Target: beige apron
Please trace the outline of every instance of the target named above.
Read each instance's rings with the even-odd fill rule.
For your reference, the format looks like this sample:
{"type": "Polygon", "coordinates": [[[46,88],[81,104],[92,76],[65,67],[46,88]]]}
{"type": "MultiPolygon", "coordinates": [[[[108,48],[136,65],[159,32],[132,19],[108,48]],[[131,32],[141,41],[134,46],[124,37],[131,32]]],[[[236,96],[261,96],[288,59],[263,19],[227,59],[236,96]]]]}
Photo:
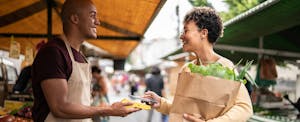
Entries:
{"type": "MultiPolygon", "coordinates": [[[[91,105],[91,99],[90,101],[91,95],[90,91],[91,77],[90,67],[88,63],[80,63],[75,61],[74,56],[71,50],[70,44],[66,41],[64,41],[68,51],[70,57],[72,62],[72,72],[68,81],[68,94],[67,98],[70,102],[84,105],[89,106],[91,105]]],[[[45,121],[46,122],[90,122],[93,120],[89,119],[63,119],[54,117],[52,113],[50,112],[47,117],[45,121]]]]}

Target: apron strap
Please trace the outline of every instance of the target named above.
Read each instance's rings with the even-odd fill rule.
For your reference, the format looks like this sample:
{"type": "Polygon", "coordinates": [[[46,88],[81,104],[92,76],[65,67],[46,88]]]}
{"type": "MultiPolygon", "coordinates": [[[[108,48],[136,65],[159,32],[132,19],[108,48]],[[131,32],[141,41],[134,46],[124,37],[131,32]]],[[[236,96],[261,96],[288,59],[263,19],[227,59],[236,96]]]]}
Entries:
{"type": "Polygon", "coordinates": [[[66,36],[64,35],[60,36],[62,37],[62,39],[64,42],[67,49],[67,50],[72,62],[74,62],[75,61],[74,56],[72,52],[70,44],[67,40],[66,36]]]}
{"type": "MultiPolygon", "coordinates": [[[[75,61],[73,53],[69,42],[68,42],[66,37],[65,36],[65,35],[60,36],[62,37],[65,44],[70,57],[72,61],[75,61]]],[[[81,56],[82,56],[86,63],[88,63],[88,61],[86,57],[85,57],[81,51],[80,52],[81,56]]]]}
{"type": "Polygon", "coordinates": [[[66,41],[64,41],[67,49],[70,57],[73,63],[74,60],[75,62],[74,56],[69,43],[66,41]]]}
{"type": "Polygon", "coordinates": [[[87,64],[88,62],[88,61],[86,57],[83,53],[84,52],[80,51],[81,56],[83,57],[86,62],[87,64]]]}

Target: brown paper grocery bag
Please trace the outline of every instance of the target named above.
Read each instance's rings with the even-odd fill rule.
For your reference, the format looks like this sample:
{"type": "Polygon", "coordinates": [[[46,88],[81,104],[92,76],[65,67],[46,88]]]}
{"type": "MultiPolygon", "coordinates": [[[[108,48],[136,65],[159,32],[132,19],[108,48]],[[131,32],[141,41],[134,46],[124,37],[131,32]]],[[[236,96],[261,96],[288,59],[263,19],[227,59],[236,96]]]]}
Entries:
{"type": "Polygon", "coordinates": [[[188,72],[179,73],[178,81],[174,100],[170,112],[170,119],[169,117],[170,122],[184,122],[183,113],[195,114],[201,116],[205,120],[211,119],[222,115],[232,107],[236,98],[238,92],[240,87],[241,83],[239,82],[228,80],[223,79],[211,76],[202,76],[201,74],[188,72]]]}

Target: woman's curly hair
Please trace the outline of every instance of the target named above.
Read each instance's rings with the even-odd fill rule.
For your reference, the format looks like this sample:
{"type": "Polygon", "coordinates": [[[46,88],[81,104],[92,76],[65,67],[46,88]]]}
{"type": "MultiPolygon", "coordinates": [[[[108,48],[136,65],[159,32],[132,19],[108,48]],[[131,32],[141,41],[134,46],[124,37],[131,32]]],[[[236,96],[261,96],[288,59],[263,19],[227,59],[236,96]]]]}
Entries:
{"type": "Polygon", "coordinates": [[[222,37],[223,33],[223,26],[222,21],[218,14],[217,14],[215,10],[209,7],[196,7],[193,9],[188,13],[187,14],[184,19],[184,23],[191,22],[189,21],[194,21],[200,30],[201,29],[207,29],[208,31],[208,38],[209,42],[214,43],[216,42],[219,37],[222,37]]]}

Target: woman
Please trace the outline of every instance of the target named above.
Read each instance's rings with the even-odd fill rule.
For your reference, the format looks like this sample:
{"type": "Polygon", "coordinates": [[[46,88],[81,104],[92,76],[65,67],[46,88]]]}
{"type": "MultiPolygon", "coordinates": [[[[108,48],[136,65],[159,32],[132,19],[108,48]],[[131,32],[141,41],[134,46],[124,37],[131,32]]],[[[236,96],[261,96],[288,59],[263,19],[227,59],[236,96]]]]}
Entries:
{"type": "MultiPolygon", "coordinates": [[[[184,30],[180,38],[183,43],[183,50],[187,52],[191,52],[195,53],[197,58],[200,60],[202,65],[206,65],[209,63],[217,62],[225,66],[233,68],[234,67],[233,63],[229,60],[221,56],[214,52],[213,46],[217,39],[222,35],[223,31],[223,27],[222,22],[220,18],[212,8],[206,7],[197,7],[187,14],[184,19],[184,30]]],[[[240,88],[237,95],[234,106],[222,115],[212,119],[207,120],[205,121],[212,122],[242,122],[247,120],[253,113],[251,101],[246,89],[244,85],[240,85],[240,88]]],[[[160,113],[169,114],[170,112],[170,108],[172,107],[172,103],[161,97],[152,92],[146,92],[144,97],[154,99],[159,102],[152,105],[152,107],[157,109],[160,113]]],[[[204,122],[201,117],[188,114],[184,114],[183,118],[189,121],[196,122],[204,122]]],[[[182,72],[190,72],[189,68],[185,65],[182,69],[182,72]]],[[[199,63],[196,59],[191,63],[199,63]]],[[[179,90],[175,92],[180,92],[179,90]]]]}

